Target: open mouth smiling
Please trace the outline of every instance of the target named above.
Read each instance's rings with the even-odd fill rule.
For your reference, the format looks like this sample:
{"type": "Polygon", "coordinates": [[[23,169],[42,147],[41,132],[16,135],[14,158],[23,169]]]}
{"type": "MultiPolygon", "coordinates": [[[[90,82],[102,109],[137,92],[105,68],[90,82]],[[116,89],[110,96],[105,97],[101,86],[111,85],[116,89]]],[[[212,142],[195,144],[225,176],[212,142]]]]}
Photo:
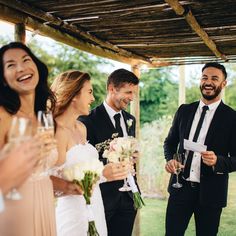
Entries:
{"type": "Polygon", "coordinates": [[[18,82],[23,82],[31,79],[33,75],[32,74],[28,74],[23,76],[22,76],[18,78],[17,79],[18,82]]]}

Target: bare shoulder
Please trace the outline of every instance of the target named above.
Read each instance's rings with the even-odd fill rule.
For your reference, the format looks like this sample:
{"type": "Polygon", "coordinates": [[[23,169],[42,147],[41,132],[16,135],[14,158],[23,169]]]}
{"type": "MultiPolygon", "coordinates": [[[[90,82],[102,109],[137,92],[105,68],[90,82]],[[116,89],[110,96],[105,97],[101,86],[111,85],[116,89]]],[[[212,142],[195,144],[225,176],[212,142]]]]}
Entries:
{"type": "Polygon", "coordinates": [[[1,147],[6,143],[7,135],[8,131],[9,131],[13,116],[14,115],[12,115],[6,111],[3,107],[0,106],[0,147],[1,147]]]}
{"type": "Polygon", "coordinates": [[[69,133],[68,135],[68,130],[63,127],[59,126],[57,126],[55,136],[58,142],[59,141],[61,143],[67,143],[68,141],[69,133]]]}
{"type": "Polygon", "coordinates": [[[12,115],[3,108],[5,107],[0,106],[0,119],[1,123],[3,121],[11,120],[10,121],[12,120],[12,115]]]}
{"type": "Polygon", "coordinates": [[[82,138],[86,140],[87,134],[87,130],[85,125],[80,121],[79,120],[77,124],[78,128],[78,129],[80,133],[80,134],[84,137],[82,138]]]}

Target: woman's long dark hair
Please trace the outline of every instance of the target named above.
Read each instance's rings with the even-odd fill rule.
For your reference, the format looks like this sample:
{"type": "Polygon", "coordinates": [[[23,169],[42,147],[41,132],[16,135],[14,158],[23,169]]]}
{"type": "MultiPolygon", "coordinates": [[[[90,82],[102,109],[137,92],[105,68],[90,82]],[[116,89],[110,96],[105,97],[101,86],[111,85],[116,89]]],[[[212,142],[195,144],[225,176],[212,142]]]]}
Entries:
{"type": "Polygon", "coordinates": [[[4,77],[4,72],[3,57],[5,52],[10,49],[21,49],[25,51],[32,59],[36,65],[39,73],[39,81],[36,87],[35,96],[35,107],[34,105],[35,115],[40,110],[48,110],[46,109],[54,110],[55,104],[55,98],[53,94],[48,85],[47,79],[48,77],[48,71],[47,66],[36,57],[26,45],[20,42],[12,42],[6,45],[5,45],[0,48],[0,106],[2,106],[11,114],[16,114],[19,109],[21,105],[19,95],[16,91],[12,90],[7,84],[4,77]],[[47,106],[49,101],[50,107],[47,106]]]}

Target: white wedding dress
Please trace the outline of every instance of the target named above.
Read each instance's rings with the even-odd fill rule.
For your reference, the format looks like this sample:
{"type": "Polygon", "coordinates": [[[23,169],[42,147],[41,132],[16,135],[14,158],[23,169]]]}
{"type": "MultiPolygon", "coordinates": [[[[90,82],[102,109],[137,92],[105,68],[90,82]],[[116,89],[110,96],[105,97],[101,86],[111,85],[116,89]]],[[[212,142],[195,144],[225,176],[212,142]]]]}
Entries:
{"type": "MultiPolygon", "coordinates": [[[[63,196],[58,198],[56,205],[56,212],[57,236],[87,236],[88,226],[88,220],[89,214],[84,197],[81,195],[70,195],[68,196],[63,196]]],[[[99,182],[95,188],[92,195],[91,201],[91,205],[96,227],[98,232],[100,236],[107,236],[107,230],[103,203],[99,186],[99,182]]],[[[91,144],[88,143],[84,144],[79,144],[74,146],[67,151],[65,164],[62,166],[70,166],[78,163],[83,160],[88,159],[98,158],[98,153],[96,149],[91,144]]]]}

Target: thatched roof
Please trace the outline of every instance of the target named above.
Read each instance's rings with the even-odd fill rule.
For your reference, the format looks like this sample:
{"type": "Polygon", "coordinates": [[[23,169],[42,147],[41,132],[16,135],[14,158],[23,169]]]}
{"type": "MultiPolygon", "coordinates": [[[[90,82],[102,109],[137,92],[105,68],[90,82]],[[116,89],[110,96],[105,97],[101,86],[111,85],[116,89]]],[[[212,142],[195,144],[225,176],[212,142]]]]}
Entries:
{"type": "Polygon", "coordinates": [[[22,22],[28,27],[50,37],[86,51],[102,56],[130,64],[147,63],[153,66],[176,64],[185,64],[202,63],[212,60],[228,61],[231,62],[236,60],[236,1],[232,0],[187,1],[167,0],[163,1],[155,0],[70,0],[71,1],[63,0],[58,1],[46,0],[24,0],[20,1],[16,0],[0,0],[0,19],[6,20],[16,23],[22,22]]]}

